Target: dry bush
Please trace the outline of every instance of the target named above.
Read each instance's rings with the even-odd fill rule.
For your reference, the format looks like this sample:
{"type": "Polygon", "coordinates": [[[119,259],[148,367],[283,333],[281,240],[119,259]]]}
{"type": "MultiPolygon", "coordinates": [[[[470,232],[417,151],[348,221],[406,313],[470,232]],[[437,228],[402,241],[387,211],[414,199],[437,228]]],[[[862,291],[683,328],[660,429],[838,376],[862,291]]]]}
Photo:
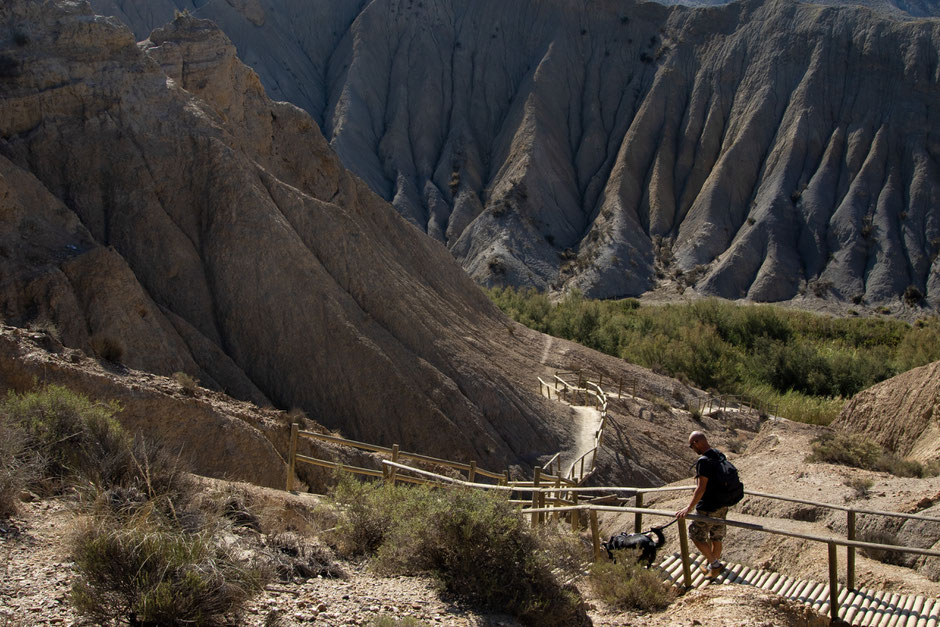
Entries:
{"type": "Polygon", "coordinates": [[[548,523],[537,528],[536,533],[539,549],[551,561],[556,573],[560,573],[569,581],[576,579],[587,570],[593,558],[593,548],[589,538],[578,534],[571,533],[568,524],[562,521],[555,524],[548,523]]]}
{"type": "Polygon", "coordinates": [[[867,497],[870,489],[874,483],[871,479],[859,477],[852,477],[845,480],[844,485],[853,489],[855,498],[862,498],[867,497]]]}
{"type": "MultiPolygon", "coordinates": [[[[869,558],[886,564],[901,565],[904,559],[904,553],[897,551],[879,549],[863,548],[859,550],[863,555],[869,558]]],[[[864,542],[889,545],[898,545],[898,540],[896,535],[886,530],[866,530],[859,534],[858,539],[864,542]]]]}
{"type": "Polygon", "coordinates": [[[661,580],[657,572],[640,566],[635,560],[621,559],[616,562],[598,561],[592,567],[590,573],[590,583],[593,590],[605,603],[620,609],[637,609],[645,611],[663,610],[675,599],[676,594],[673,588],[661,580]]]}
{"type": "Polygon", "coordinates": [[[124,345],[119,339],[107,334],[97,333],[90,338],[91,346],[95,354],[100,358],[113,363],[120,363],[124,355],[124,345]]]}
{"type": "Polygon", "coordinates": [[[129,517],[101,514],[91,517],[74,537],[73,556],[78,576],[72,585],[72,599],[77,611],[88,618],[107,624],[115,621],[133,624],[176,625],[186,624],[213,625],[229,624],[250,596],[264,587],[261,571],[236,559],[233,552],[224,548],[215,540],[211,528],[189,533],[164,520],[153,510],[139,512],[129,517]]]}
{"type": "Polygon", "coordinates": [[[38,460],[33,452],[27,446],[27,435],[22,425],[0,409],[0,518],[8,517],[16,512],[20,492],[28,485],[33,482],[38,473],[38,460]]]}
{"type": "Polygon", "coordinates": [[[195,396],[199,386],[199,381],[195,378],[183,372],[179,371],[173,374],[172,377],[176,383],[180,386],[182,392],[187,395],[191,396],[195,396]]]}
{"type": "Polygon", "coordinates": [[[127,436],[113,416],[119,407],[112,404],[96,403],[64,387],[52,385],[21,395],[10,394],[0,406],[0,413],[8,425],[18,425],[25,434],[25,446],[37,459],[37,483],[32,486],[46,493],[58,492],[70,482],[113,484],[120,482],[128,471],[130,446],[127,436]]]}
{"type": "Polygon", "coordinates": [[[412,617],[396,618],[385,615],[379,615],[370,623],[370,627],[427,627],[428,624],[412,617]]]}
{"type": "Polygon", "coordinates": [[[317,577],[338,578],[346,578],[347,574],[337,562],[331,550],[318,542],[312,541],[296,533],[284,532],[268,538],[267,543],[270,566],[281,581],[289,582],[298,579],[304,580],[317,577]]]}
{"type": "Polygon", "coordinates": [[[488,609],[512,613],[525,623],[549,626],[586,624],[588,620],[576,591],[559,583],[527,524],[502,496],[475,490],[360,484],[350,480],[341,482],[333,494],[344,513],[335,537],[347,553],[376,554],[375,567],[383,573],[434,574],[448,592],[457,594],[488,609]]]}
{"type": "Polygon", "coordinates": [[[338,512],[330,506],[317,504],[311,505],[289,501],[276,503],[272,505],[262,506],[258,514],[262,532],[270,535],[274,535],[284,532],[295,532],[305,536],[311,536],[329,532],[338,524],[338,512]]]}

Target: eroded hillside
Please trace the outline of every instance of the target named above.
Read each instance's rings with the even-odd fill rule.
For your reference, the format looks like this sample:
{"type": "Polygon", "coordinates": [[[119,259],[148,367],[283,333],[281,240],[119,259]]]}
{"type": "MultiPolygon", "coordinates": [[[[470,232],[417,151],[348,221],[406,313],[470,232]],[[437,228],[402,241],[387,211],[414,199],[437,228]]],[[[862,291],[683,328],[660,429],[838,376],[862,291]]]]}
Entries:
{"type": "MultiPolygon", "coordinates": [[[[477,282],[560,289],[576,287],[593,297],[635,296],[657,287],[759,301],[785,301],[803,296],[858,305],[896,303],[906,293],[911,304],[940,305],[940,149],[936,103],[940,98],[940,22],[934,18],[904,20],[864,8],[776,2],[744,2],[698,8],[622,2],[442,1],[383,0],[378,2],[237,0],[178,1],[174,4],[219,23],[273,95],[309,110],[345,164],[417,226],[445,244],[477,282]]],[[[163,9],[169,20],[172,3],[100,0],[95,5],[129,20],[143,39],[163,9]]]]}
{"type": "Polygon", "coordinates": [[[155,34],[144,51],[117,20],[93,16],[86,4],[21,1],[0,6],[0,313],[9,324],[53,327],[63,344],[141,370],[167,375],[182,370],[208,386],[257,403],[303,409],[313,418],[350,436],[496,465],[532,463],[538,456],[557,452],[569,440],[568,410],[532,392],[531,373],[540,365],[528,352],[539,337],[503,318],[442,247],[413,228],[339,163],[309,116],[291,104],[270,102],[255,74],[239,63],[230,42],[210,23],[186,18],[155,34]]]}

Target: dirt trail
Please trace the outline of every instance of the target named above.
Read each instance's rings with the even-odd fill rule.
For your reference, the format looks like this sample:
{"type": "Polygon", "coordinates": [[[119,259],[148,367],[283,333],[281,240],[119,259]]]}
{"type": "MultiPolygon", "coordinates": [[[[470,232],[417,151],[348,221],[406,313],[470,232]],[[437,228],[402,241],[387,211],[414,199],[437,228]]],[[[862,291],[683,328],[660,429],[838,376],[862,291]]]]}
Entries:
{"type": "MultiPolygon", "coordinates": [[[[560,459],[562,468],[568,473],[572,465],[585,453],[594,447],[595,437],[597,431],[600,426],[601,418],[600,412],[595,408],[576,405],[573,409],[578,423],[574,447],[571,451],[563,452],[560,459]]],[[[590,458],[586,461],[590,463],[590,458]]]]}

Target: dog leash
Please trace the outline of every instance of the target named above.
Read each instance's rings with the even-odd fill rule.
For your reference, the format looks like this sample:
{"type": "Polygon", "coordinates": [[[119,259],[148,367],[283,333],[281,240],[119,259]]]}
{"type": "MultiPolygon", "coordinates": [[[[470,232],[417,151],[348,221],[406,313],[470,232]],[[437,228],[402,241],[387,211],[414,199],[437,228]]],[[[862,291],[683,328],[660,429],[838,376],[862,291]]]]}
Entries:
{"type": "Polygon", "coordinates": [[[670,522],[662,526],[658,527],[651,527],[648,531],[643,533],[648,533],[658,529],[659,530],[661,531],[678,522],[678,518],[675,518],[670,522]]]}

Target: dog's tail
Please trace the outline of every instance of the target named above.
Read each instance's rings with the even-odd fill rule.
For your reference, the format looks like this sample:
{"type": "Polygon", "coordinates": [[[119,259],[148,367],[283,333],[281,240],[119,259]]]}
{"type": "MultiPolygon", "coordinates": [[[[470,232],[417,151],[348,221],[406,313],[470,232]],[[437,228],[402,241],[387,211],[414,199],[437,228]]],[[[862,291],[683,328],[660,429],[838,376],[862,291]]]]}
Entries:
{"type": "Polygon", "coordinates": [[[665,544],[665,537],[662,531],[662,527],[654,527],[649,530],[656,535],[656,539],[654,545],[657,549],[665,544]]]}

